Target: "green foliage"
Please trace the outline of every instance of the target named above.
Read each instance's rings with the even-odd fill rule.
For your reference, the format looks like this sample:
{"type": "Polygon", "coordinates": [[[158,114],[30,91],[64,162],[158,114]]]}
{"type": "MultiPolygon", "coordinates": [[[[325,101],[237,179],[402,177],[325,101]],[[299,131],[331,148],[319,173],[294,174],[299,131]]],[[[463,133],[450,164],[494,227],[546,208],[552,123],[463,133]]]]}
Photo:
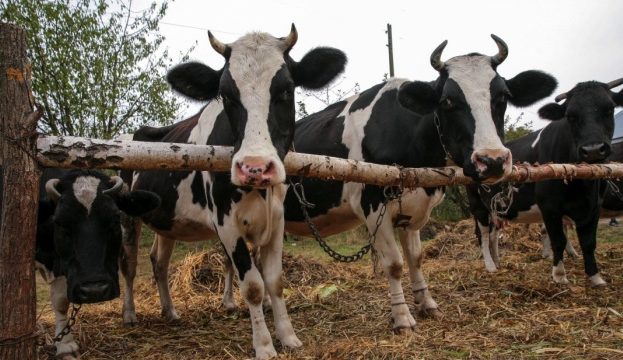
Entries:
{"type": "Polygon", "coordinates": [[[510,115],[506,115],[504,120],[504,124],[505,142],[511,141],[524,136],[532,132],[533,130],[533,122],[530,120],[522,123],[524,113],[522,112],[516,119],[512,120],[511,119],[510,115]]]}
{"type": "Polygon", "coordinates": [[[45,0],[6,0],[0,3],[0,20],[15,23],[25,28],[33,71],[33,91],[37,100],[43,107],[44,115],[39,125],[39,130],[51,134],[110,138],[119,133],[131,132],[141,125],[150,124],[162,125],[171,123],[181,109],[181,104],[169,90],[163,75],[172,62],[167,50],[160,50],[164,37],[158,33],[158,25],[167,10],[167,3],[158,6],[154,3],[143,11],[131,11],[131,0],[128,5],[122,1],[84,0],[49,1],[45,0]]]}
{"type": "Polygon", "coordinates": [[[467,218],[470,216],[468,201],[464,186],[447,186],[444,201],[432,210],[431,217],[437,220],[450,221],[456,221],[467,218]]]}

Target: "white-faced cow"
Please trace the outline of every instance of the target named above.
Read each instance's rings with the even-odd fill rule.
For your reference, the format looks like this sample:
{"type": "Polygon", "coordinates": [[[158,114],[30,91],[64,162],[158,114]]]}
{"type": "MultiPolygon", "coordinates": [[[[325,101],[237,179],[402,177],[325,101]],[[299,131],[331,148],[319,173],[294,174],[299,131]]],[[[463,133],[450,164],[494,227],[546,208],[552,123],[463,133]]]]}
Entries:
{"type": "MultiPolygon", "coordinates": [[[[478,186],[468,186],[471,210],[477,221],[477,230],[487,270],[495,271],[499,263],[497,232],[503,221],[509,221],[527,223],[544,222],[553,250],[553,263],[552,276],[555,283],[568,283],[562,259],[567,240],[564,231],[564,222],[574,222],[583,254],[585,270],[592,286],[602,286],[606,284],[600,276],[594,255],[596,244],[596,233],[605,182],[597,180],[574,180],[566,182],[559,180],[550,180],[541,182],[516,185],[511,204],[500,212],[490,212],[491,196],[499,191],[498,185],[487,191],[480,191],[478,186]]],[[[615,106],[623,106],[623,91],[616,93],[609,90],[623,83],[622,79],[606,84],[593,81],[577,84],[570,92],[557,96],[556,101],[565,100],[563,104],[551,103],[544,106],[538,112],[543,119],[555,120],[542,129],[507,144],[516,161],[532,163],[595,163],[604,161],[610,154],[610,147],[614,126],[613,114],[615,106]]]]}
{"type": "MultiPolygon", "coordinates": [[[[128,192],[123,190],[123,181],[118,177],[109,177],[97,171],[47,169],[43,172],[38,215],[36,246],[36,264],[44,280],[49,284],[52,307],[55,314],[55,335],[59,334],[68,322],[67,314],[69,303],[80,304],[102,302],[119,297],[118,265],[123,233],[120,218],[128,215],[133,216],[142,215],[156,208],[160,202],[159,197],[151,192],[143,191],[128,192]]],[[[77,356],[78,345],[70,332],[56,343],[57,357],[65,359],[72,359],[77,356]]]]}
{"type": "MultiPolygon", "coordinates": [[[[500,52],[493,56],[471,54],[455,57],[444,62],[440,59],[446,40],[430,56],[432,66],[439,72],[439,78],[429,82],[392,79],[330,106],[297,122],[293,146],[298,152],[325,155],[383,164],[396,164],[407,167],[440,167],[452,162],[463,168],[464,172],[479,181],[497,181],[511,170],[511,155],[500,139],[507,102],[519,106],[526,106],[550,94],[556,86],[556,79],[539,71],[526,71],[508,80],[499,75],[496,69],[507,57],[508,51],[506,44],[496,36],[492,36],[500,52]]],[[[308,213],[322,235],[338,234],[364,223],[370,233],[376,232],[375,248],[382,268],[389,282],[391,310],[394,330],[413,328],[416,323],[407,306],[401,283],[403,260],[394,237],[394,222],[401,211],[397,200],[388,201],[386,213],[378,229],[376,223],[384,201],[383,187],[306,178],[301,180],[307,200],[317,205],[308,213]]],[[[402,196],[402,213],[410,217],[409,225],[399,230],[401,244],[406,257],[415,301],[421,311],[434,314],[438,313],[438,306],[431,296],[421,269],[422,257],[419,229],[427,222],[432,208],[442,200],[444,190],[439,188],[405,190],[402,196]]],[[[286,232],[304,236],[312,236],[296,197],[289,188],[285,204],[286,232]]]]}
{"type": "MultiPolygon", "coordinates": [[[[226,59],[224,67],[217,71],[195,62],[179,65],[170,71],[167,78],[173,89],[191,98],[210,102],[198,115],[166,128],[142,128],[134,136],[135,140],[234,146],[231,173],[214,173],[195,171],[142,171],[135,178],[132,188],[151,190],[160,195],[163,201],[159,210],[143,218],[144,222],[157,233],[151,257],[160,296],[163,316],[170,320],[178,319],[169,291],[168,280],[168,264],[175,240],[192,241],[204,240],[218,236],[229,259],[235,267],[244,299],[250,310],[253,333],[253,344],[257,358],[267,358],[277,355],[264,320],[262,301],[266,290],[270,295],[277,337],[284,346],[294,348],[302,345],[293,330],[282,295],[281,274],[282,243],[284,229],[283,206],[286,190],[283,160],[292,143],[295,120],[294,89],[298,86],[310,89],[323,87],[344,69],[346,58],[341,51],[331,48],[317,48],[306,54],[300,62],[295,62],[288,54],[298,38],[293,25],[287,38],[277,38],[265,33],[251,33],[226,46],[210,35],[211,46],[226,59]],[[250,251],[257,251],[263,265],[260,273],[250,251]]],[[[124,304],[124,323],[136,322],[131,286],[134,273],[128,274],[128,296],[124,304]]],[[[135,243],[126,245],[130,257],[136,257],[135,243]]]]}

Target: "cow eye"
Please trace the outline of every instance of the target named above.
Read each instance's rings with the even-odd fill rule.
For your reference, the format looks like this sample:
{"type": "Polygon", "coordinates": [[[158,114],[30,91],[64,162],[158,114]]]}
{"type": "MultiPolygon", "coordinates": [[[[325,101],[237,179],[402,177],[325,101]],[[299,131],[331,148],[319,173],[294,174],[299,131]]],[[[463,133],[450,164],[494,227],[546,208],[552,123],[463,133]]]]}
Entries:
{"type": "Polygon", "coordinates": [[[293,94],[294,93],[290,90],[286,90],[282,92],[276,97],[276,100],[283,101],[288,101],[292,98],[293,94]]]}
{"type": "Polygon", "coordinates": [[[606,115],[609,116],[613,116],[614,114],[614,109],[611,108],[606,110],[606,115]]]}

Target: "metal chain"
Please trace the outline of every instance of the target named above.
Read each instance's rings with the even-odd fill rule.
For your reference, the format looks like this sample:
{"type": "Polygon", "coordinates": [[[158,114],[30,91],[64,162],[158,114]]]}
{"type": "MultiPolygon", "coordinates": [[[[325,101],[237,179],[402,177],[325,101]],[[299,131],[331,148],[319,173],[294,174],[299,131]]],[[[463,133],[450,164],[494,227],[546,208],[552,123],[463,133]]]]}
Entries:
{"type": "Polygon", "coordinates": [[[440,120],[438,116],[436,110],[434,113],[434,123],[436,127],[439,138],[440,143],[444,152],[445,152],[446,157],[446,161],[450,160],[451,161],[455,163],[456,163],[447,149],[444,143],[441,129],[440,120]]]}
{"type": "Polygon", "coordinates": [[[611,180],[606,180],[607,184],[615,195],[620,201],[623,201],[623,195],[620,190],[618,186],[611,180]]]}
{"type": "Polygon", "coordinates": [[[314,237],[321,247],[329,256],[338,261],[343,262],[354,262],[362,259],[373,247],[377,233],[383,220],[387,207],[388,202],[396,198],[400,198],[402,194],[402,189],[395,191],[389,187],[385,187],[383,191],[385,199],[382,204],[375,224],[376,226],[373,232],[368,237],[368,244],[364,245],[361,249],[354,254],[350,255],[344,255],[337,252],[330,247],[322,237],[319,231],[311,219],[306,209],[316,207],[306,199],[303,186],[300,182],[294,183],[290,180],[294,192],[301,206],[301,210],[310,229],[313,233],[314,237]]]}
{"type": "Polygon", "coordinates": [[[491,211],[495,212],[497,216],[506,216],[511,207],[514,199],[514,195],[515,189],[511,182],[507,182],[502,185],[502,190],[498,192],[491,198],[490,207],[491,211]],[[506,189],[503,188],[506,187],[506,189]]]}
{"type": "Polygon", "coordinates": [[[75,324],[77,317],[77,315],[81,307],[81,304],[78,304],[72,303],[72,307],[69,319],[68,319],[66,324],[64,328],[52,339],[54,343],[59,342],[61,342],[64,337],[70,333],[72,328],[75,324]]]}

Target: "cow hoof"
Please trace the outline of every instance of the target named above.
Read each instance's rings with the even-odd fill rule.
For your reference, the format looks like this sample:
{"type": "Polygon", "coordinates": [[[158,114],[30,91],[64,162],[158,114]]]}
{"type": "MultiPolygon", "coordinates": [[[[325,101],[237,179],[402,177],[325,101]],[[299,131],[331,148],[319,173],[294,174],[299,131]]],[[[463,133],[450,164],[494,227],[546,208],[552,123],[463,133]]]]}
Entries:
{"type": "Polygon", "coordinates": [[[488,272],[492,273],[497,272],[497,268],[495,264],[496,263],[490,262],[492,263],[486,262],[485,263],[485,267],[488,272]]]}
{"type": "Polygon", "coordinates": [[[395,327],[392,329],[395,335],[406,335],[412,333],[414,330],[415,332],[415,325],[411,327],[395,327]]]}
{"type": "Polygon", "coordinates": [[[427,318],[440,319],[444,317],[443,313],[437,308],[430,308],[426,309],[423,309],[419,311],[419,315],[424,318],[427,318]]]}
{"type": "Polygon", "coordinates": [[[138,323],[136,315],[134,312],[124,312],[123,315],[123,325],[126,327],[132,327],[136,325],[138,323]]]}
{"type": "Polygon", "coordinates": [[[282,346],[288,348],[292,349],[296,349],[302,347],[303,343],[300,341],[296,335],[292,334],[293,335],[282,337],[279,341],[281,342],[282,346]]]}
{"type": "Polygon", "coordinates": [[[588,278],[590,279],[591,287],[594,288],[604,288],[608,285],[607,284],[600,275],[601,274],[596,274],[588,278]]]}
{"type": "Polygon", "coordinates": [[[237,304],[236,306],[235,302],[227,302],[223,301],[222,305],[227,312],[231,312],[237,310],[237,304]]]}
{"type": "Polygon", "coordinates": [[[271,342],[269,345],[260,348],[256,348],[255,351],[256,352],[255,359],[260,360],[270,359],[276,357],[277,353],[271,342]]]}
{"type": "Polygon", "coordinates": [[[570,282],[569,281],[566,276],[566,275],[562,276],[553,276],[553,280],[556,284],[563,285],[569,285],[570,282]]]}
{"type": "Polygon", "coordinates": [[[161,315],[164,317],[167,322],[172,323],[176,323],[180,322],[180,317],[173,308],[172,310],[168,311],[163,310],[161,315]]]}

